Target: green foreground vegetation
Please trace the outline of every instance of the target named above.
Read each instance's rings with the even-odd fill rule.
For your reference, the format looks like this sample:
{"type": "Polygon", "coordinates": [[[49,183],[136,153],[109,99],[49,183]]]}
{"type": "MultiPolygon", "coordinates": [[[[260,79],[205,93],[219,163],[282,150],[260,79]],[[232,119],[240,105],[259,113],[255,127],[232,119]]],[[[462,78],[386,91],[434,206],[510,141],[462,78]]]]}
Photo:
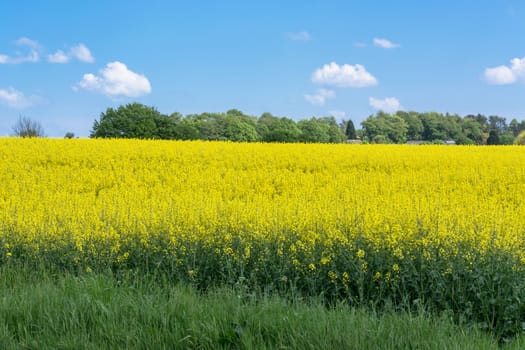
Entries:
{"type": "MultiPolygon", "coordinates": [[[[379,313],[364,308],[353,308],[343,304],[328,308],[317,300],[270,296],[254,296],[241,288],[217,289],[201,293],[189,285],[175,285],[142,275],[115,276],[110,273],[86,273],[79,275],[68,273],[51,273],[4,265],[0,270],[0,349],[186,349],[190,348],[207,349],[406,349],[498,349],[498,341],[475,327],[458,326],[447,316],[430,316],[424,312],[387,312],[379,313]]],[[[510,349],[521,349],[525,344],[520,337],[503,347],[510,349]]]]}

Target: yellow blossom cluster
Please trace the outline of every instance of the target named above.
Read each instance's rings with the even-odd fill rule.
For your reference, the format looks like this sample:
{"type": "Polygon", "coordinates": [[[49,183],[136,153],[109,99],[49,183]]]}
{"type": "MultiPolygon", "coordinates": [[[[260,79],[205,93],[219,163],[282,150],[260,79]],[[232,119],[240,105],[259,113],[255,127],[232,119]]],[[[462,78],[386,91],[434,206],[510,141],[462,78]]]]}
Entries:
{"type": "Polygon", "coordinates": [[[285,284],[294,281],[306,288],[331,288],[335,293],[362,294],[383,286],[399,286],[407,269],[415,276],[430,263],[443,278],[457,272],[459,257],[462,272],[472,271],[487,256],[503,254],[511,260],[513,271],[523,271],[525,257],[525,148],[515,146],[501,147],[374,145],[247,144],[221,142],[203,142],[78,139],[71,140],[3,138],[0,142],[0,262],[23,261],[84,268],[113,267],[143,267],[164,269],[176,277],[204,282],[229,280],[244,276],[258,283],[285,284]]]}

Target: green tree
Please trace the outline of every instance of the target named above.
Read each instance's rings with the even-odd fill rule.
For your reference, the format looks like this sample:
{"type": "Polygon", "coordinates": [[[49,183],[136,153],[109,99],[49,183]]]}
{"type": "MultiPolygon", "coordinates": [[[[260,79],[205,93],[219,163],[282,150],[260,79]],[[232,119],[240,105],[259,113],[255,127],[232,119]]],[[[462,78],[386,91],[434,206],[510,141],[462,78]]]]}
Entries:
{"type": "Polygon", "coordinates": [[[387,135],[394,143],[405,143],[407,139],[406,137],[408,129],[408,127],[406,123],[403,119],[396,115],[387,116],[387,124],[389,128],[387,135]]]}
{"type": "Polygon", "coordinates": [[[346,123],[345,134],[347,138],[352,140],[357,138],[355,126],[352,120],[348,120],[346,123]]]}
{"type": "Polygon", "coordinates": [[[488,139],[487,140],[487,145],[496,145],[500,144],[500,138],[498,130],[494,129],[490,130],[488,139]]]}
{"type": "Polygon", "coordinates": [[[468,115],[467,117],[471,118],[477,121],[481,128],[483,132],[488,132],[488,130],[489,126],[487,117],[481,114],[476,114],[478,115],[468,115]]]}
{"type": "Polygon", "coordinates": [[[509,124],[509,129],[513,134],[515,138],[518,134],[519,134],[521,130],[519,130],[519,124],[518,122],[514,117],[509,124]]]}
{"type": "Polygon", "coordinates": [[[100,115],[100,119],[95,121],[91,132],[90,137],[113,138],[135,138],[144,139],[167,138],[173,138],[165,134],[166,129],[171,121],[167,116],[163,115],[154,108],[138,103],[131,103],[124,106],[120,106],[116,109],[110,108],[100,115]],[[159,134],[159,128],[163,129],[159,134]]]}
{"type": "Polygon", "coordinates": [[[450,114],[448,113],[443,116],[443,120],[441,128],[440,128],[443,132],[445,136],[445,140],[452,140],[456,141],[462,137],[462,129],[461,127],[462,119],[459,115],[455,114],[450,114]]]}
{"type": "Polygon", "coordinates": [[[319,118],[320,121],[327,124],[328,126],[329,142],[332,143],[341,143],[346,141],[346,135],[337,123],[336,119],[332,116],[327,116],[329,117],[325,117],[319,118]]]}
{"type": "Polygon", "coordinates": [[[512,132],[515,137],[519,135],[521,132],[521,131],[525,130],[525,120],[523,120],[520,122],[513,118],[509,124],[508,130],[512,132]]]}
{"type": "Polygon", "coordinates": [[[195,118],[187,117],[183,119],[176,123],[174,130],[175,134],[175,138],[181,140],[195,140],[202,139],[202,136],[200,132],[199,123],[195,118]]]}
{"type": "Polygon", "coordinates": [[[269,140],[270,136],[270,131],[273,127],[274,123],[279,119],[268,112],[265,112],[257,119],[256,128],[257,131],[260,136],[261,140],[266,141],[266,142],[269,140]]]}
{"type": "Polygon", "coordinates": [[[273,125],[273,127],[270,131],[270,140],[276,142],[295,142],[299,141],[300,136],[301,132],[296,123],[292,119],[284,117],[280,117],[273,125]]]}
{"type": "Polygon", "coordinates": [[[362,122],[364,136],[373,143],[406,143],[408,127],[404,119],[397,115],[391,115],[379,110],[375,116],[373,115],[362,122]]]}
{"type": "Polygon", "coordinates": [[[499,140],[499,144],[504,145],[512,145],[514,141],[515,138],[512,132],[510,131],[508,131],[500,135],[499,140]]]}
{"type": "MultiPolygon", "coordinates": [[[[502,144],[502,136],[507,132],[509,128],[506,123],[506,119],[498,116],[490,116],[488,120],[489,126],[489,133],[486,142],[487,145],[493,145],[502,144]]],[[[504,141],[508,143],[508,138],[503,136],[504,141]]]]}
{"type": "Polygon", "coordinates": [[[462,140],[457,140],[463,144],[482,144],[484,141],[484,137],[483,126],[479,122],[474,116],[467,116],[463,118],[461,128],[462,126],[462,136],[463,134],[462,140]]]}
{"type": "Polygon", "coordinates": [[[381,141],[381,143],[389,143],[392,141],[386,136],[386,132],[387,127],[384,118],[379,118],[379,113],[384,113],[379,111],[377,115],[371,115],[365,120],[361,123],[362,127],[363,134],[365,139],[375,143],[377,139],[377,141],[381,141]]]}
{"type": "Polygon", "coordinates": [[[278,117],[274,116],[269,113],[265,113],[258,119],[256,128],[263,142],[295,142],[299,141],[301,135],[301,131],[295,122],[291,119],[284,117],[278,117]]]}
{"type": "Polygon", "coordinates": [[[419,113],[411,111],[410,112],[400,111],[396,111],[396,115],[400,117],[404,120],[407,125],[407,140],[423,140],[423,136],[424,128],[423,124],[419,115],[419,113]]]}
{"type": "Polygon", "coordinates": [[[225,125],[226,123],[224,114],[216,113],[203,113],[198,116],[200,127],[200,132],[203,139],[208,140],[223,141],[227,140],[225,133],[225,125]]]}
{"type": "Polygon", "coordinates": [[[420,114],[421,121],[424,127],[423,136],[423,140],[432,142],[437,141],[443,141],[449,139],[444,127],[443,128],[444,119],[443,115],[439,113],[433,112],[428,112],[420,114]]]}
{"type": "Polygon", "coordinates": [[[206,140],[252,142],[261,140],[256,128],[257,127],[256,118],[243,114],[240,110],[232,109],[224,113],[202,113],[199,115],[190,115],[185,118],[185,122],[184,128],[179,128],[179,132],[183,130],[183,135],[179,136],[183,139],[193,139],[196,137],[206,140]]]}
{"type": "Polygon", "coordinates": [[[514,144],[519,145],[525,145],[525,131],[523,131],[515,138],[514,143],[514,144]]]}
{"type": "Polygon", "coordinates": [[[224,136],[227,140],[241,142],[252,142],[259,141],[260,137],[257,131],[255,121],[249,117],[242,114],[231,114],[229,110],[225,118],[224,131],[224,136]]]}
{"type": "Polygon", "coordinates": [[[489,128],[492,130],[497,130],[499,135],[500,134],[506,132],[508,128],[506,121],[506,118],[501,117],[497,116],[489,116],[489,128]]]}
{"type": "Polygon", "coordinates": [[[169,117],[165,116],[158,116],[155,118],[155,122],[157,130],[157,134],[155,138],[164,139],[177,139],[177,123],[180,122],[180,114],[176,113],[172,113],[169,117]]]}
{"type": "Polygon", "coordinates": [[[330,142],[329,125],[315,118],[308,119],[304,119],[299,121],[297,125],[301,132],[300,139],[298,139],[302,142],[313,143],[326,143],[330,142]]]}

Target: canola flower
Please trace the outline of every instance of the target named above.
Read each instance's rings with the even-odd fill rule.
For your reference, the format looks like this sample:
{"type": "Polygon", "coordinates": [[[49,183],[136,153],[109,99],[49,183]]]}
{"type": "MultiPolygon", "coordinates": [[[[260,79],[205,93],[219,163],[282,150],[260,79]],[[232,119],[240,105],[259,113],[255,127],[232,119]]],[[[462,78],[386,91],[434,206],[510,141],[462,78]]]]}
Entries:
{"type": "MultiPolygon", "coordinates": [[[[0,143],[0,261],[6,264],[21,262],[79,270],[104,268],[160,270],[175,280],[187,280],[202,286],[218,283],[235,283],[241,278],[252,285],[299,289],[311,293],[319,293],[356,302],[368,301],[397,303],[407,300],[432,299],[443,308],[454,308],[454,298],[461,294],[465,303],[475,303],[481,292],[469,290],[473,280],[495,278],[519,284],[525,273],[525,148],[514,146],[500,147],[373,145],[247,144],[204,142],[117,140],[68,140],[3,138],[0,143]]],[[[524,311],[520,303],[515,313],[524,311]]]]}
{"type": "Polygon", "coordinates": [[[367,241],[374,247],[387,247],[401,260],[414,249],[440,246],[439,254],[453,255],[458,253],[458,245],[466,244],[480,253],[499,250],[524,258],[525,199],[525,150],[518,147],[436,147],[251,144],[110,140],[90,140],[2,139],[1,144],[0,232],[6,253],[21,249],[37,254],[67,247],[82,256],[102,254],[122,262],[133,253],[125,248],[139,248],[154,252],[160,249],[153,244],[158,238],[173,247],[166,247],[168,255],[186,241],[216,245],[220,252],[237,260],[250,258],[250,245],[241,243],[257,240],[288,241],[286,245],[277,247],[277,254],[298,259],[301,266],[326,265],[335,257],[330,246],[341,244],[354,250],[357,258],[366,259],[369,254],[355,245],[355,239],[367,241]],[[317,261],[307,260],[318,244],[326,246],[317,261]],[[233,245],[236,238],[243,247],[239,249],[233,245]]]}

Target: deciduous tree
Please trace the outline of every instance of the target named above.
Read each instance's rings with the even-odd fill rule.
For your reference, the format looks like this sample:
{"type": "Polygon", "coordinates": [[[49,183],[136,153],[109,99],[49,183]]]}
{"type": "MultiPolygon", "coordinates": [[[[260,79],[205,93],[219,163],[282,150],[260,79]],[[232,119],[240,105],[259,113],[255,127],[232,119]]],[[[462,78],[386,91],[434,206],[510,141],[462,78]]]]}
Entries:
{"type": "Polygon", "coordinates": [[[24,137],[44,137],[44,130],[41,124],[37,121],[35,121],[27,117],[19,116],[17,121],[12,128],[15,136],[24,137]]]}

